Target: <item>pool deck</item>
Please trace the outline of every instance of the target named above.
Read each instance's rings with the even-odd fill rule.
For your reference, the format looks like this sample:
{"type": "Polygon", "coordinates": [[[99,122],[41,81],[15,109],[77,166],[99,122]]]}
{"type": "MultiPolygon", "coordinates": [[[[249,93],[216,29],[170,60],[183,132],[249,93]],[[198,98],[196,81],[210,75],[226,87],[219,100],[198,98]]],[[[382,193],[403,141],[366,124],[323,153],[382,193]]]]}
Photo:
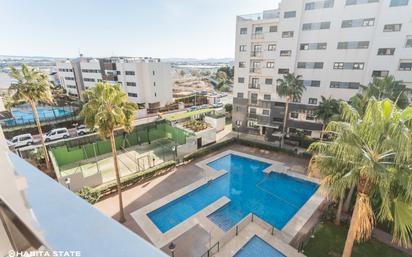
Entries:
{"type": "Polygon", "coordinates": [[[306,257],[295,249],[277,237],[272,235],[269,231],[262,228],[261,226],[254,222],[250,222],[246,227],[241,230],[237,236],[223,246],[214,256],[217,257],[229,257],[233,256],[243,247],[247,244],[249,240],[253,238],[255,235],[259,237],[273,247],[279,251],[284,255],[288,257],[306,257]]]}
{"type": "MultiPolygon", "coordinates": [[[[221,176],[227,173],[225,170],[217,171],[209,166],[207,164],[228,155],[233,154],[271,164],[264,171],[265,173],[278,172],[286,174],[290,176],[319,184],[319,182],[316,178],[309,178],[301,174],[292,171],[286,166],[280,162],[232,150],[227,150],[205,160],[199,162],[195,164],[209,175],[154,202],[145,206],[130,214],[139,226],[140,226],[155,246],[160,248],[164,246],[192,228],[196,225],[200,225],[211,234],[212,242],[218,241],[224,234],[223,230],[221,229],[206,217],[231,201],[226,197],[222,197],[197,213],[193,215],[164,233],[161,232],[148,216],[149,213],[171,202],[221,176]]],[[[280,237],[288,244],[298,233],[303,226],[318,208],[324,200],[324,198],[318,189],[290,220],[281,231],[280,237]]]]}
{"type": "MultiPolygon", "coordinates": [[[[284,164],[290,170],[302,175],[306,174],[309,159],[301,158],[292,156],[282,153],[265,150],[242,145],[234,144],[200,158],[198,161],[194,161],[179,167],[175,171],[156,178],[150,181],[135,186],[124,191],[123,194],[124,207],[126,216],[126,221],[123,225],[147,240],[151,241],[147,234],[137,223],[131,215],[135,211],[183,188],[205,177],[209,176],[208,172],[195,165],[201,161],[217,155],[228,150],[234,150],[238,152],[250,154],[277,161],[284,164]]],[[[205,250],[211,247],[212,245],[210,232],[197,224],[174,240],[177,246],[175,252],[177,256],[197,257],[203,254],[205,250]]],[[[108,216],[118,220],[118,199],[116,194],[106,197],[94,205],[94,206],[108,216]]],[[[170,255],[166,246],[161,249],[170,255]]]]}

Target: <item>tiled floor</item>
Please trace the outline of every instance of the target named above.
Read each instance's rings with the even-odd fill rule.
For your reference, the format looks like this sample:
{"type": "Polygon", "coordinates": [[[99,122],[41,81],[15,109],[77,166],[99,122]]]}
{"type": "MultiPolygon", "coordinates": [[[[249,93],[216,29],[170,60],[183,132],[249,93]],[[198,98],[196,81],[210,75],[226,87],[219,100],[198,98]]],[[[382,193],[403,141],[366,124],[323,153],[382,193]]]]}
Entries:
{"type": "MultiPolygon", "coordinates": [[[[309,160],[295,157],[280,153],[276,153],[264,150],[238,145],[233,145],[204,157],[196,161],[180,167],[174,172],[154,179],[141,185],[136,186],[123,192],[124,205],[126,216],[126,221],[124,225],[137,234],[150,241],[142,230],[129,214],[175,191],[196,181],[205,176],[204,172],[200,168],[196,166],[196,162],[209,158],[217,153],[225,151],[229,149],[270,159],[285,163],[295,172],[305,174],[309,160]]],[[[199,230],[195,227],[179,237],[180,241],[177,245],[176,252],[181,252],[183,256],[199,256],[204,253],[205,245],[205,239],[209,235],[206,233],[194,233],[192,229],[199,230]]],[[[107,215],[117,218],[118,208],[117,196],[115,195],[96,203],[95,207],[107,215]]]]}

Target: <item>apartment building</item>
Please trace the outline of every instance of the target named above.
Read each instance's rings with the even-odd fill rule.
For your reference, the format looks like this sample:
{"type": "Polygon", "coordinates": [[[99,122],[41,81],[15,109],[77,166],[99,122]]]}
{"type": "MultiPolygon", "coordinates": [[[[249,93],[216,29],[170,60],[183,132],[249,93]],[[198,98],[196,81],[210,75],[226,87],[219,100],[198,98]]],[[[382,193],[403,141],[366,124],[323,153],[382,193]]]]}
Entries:
{"type": "Polygon", "coordinates": [[[68,95],[81,97],[83,91],[94,86],[98,81],[108,81],[111,83],[120,83],[128,94],[129,100],[145,107],[150,112],[155,112],[161,107],[173,101],[172,94],[171,65],[160,61],[160,59],[148,58],[115,57],[105,58],[89,58],[81,56],[72,60],[60,61],[56,63],[61,84],[66,88],[68,95]]]}
{"type": "Polygon", "coordinates": [[[237,16],[234,93],[233,126],[243,132],[256,133],[270,137],[282,129],[285,109],[285,99],[276,95],[276,81],[288,73],[294,73],[301,76],[306,89],[301,99],[290,104],[288,113],[287,130],[291,134],[299,130],[312,137],[319,137],[322,124],[314,117],[313,110],[320,101],[322,96],[346,100],[359,92],[360,85],[367,85],[374,76],[381,77],[392,74],[397,80],[401,80],[412,89],[412,1],[408,0],[288,0],[282,0],[277,10],[268,10],[258,14],[237,16]]]}

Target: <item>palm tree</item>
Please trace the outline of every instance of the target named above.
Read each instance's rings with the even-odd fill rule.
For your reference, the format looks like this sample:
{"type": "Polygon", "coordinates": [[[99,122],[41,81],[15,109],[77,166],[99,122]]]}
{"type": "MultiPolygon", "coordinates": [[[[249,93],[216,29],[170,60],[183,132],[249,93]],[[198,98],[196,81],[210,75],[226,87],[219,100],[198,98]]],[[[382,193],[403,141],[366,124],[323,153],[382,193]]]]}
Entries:
{"type": "Polygon", "coordinates": [[[80,115],[84,120],[87,127],[92,128],[96,128],[100,137],[105,139],[110,138],[116,178],[117,184],[117,188],[119,199],[119,221],[124,222],[125,220],[122,197],[120,177],[116,149],[114,130],[122,128],[129,133],[132,129],[132,124],[134,119],[134,115],[138,108],[136,104],[128,102],[128,96],[121,88],[119,84],[112,85],[107,82],[98,82],[95,87],[85,91],[84,95],[86,100],[86,102],[81,110],[80,115]]]}
{"type": "Polygon", "coordinates": [[[356,200],[342,257],[350,257],[354,241],[362,241],[370,238],[376,220],[382,222],[387,221],[393,223],[393,241],[403,246],[410,246],[412,238],[412,177],[412,107],[407,107],[404,111],[399,111],[394,103],[388,99],[378,101],[373,98],[369,101],[363,116],[347,103],[342,102],[342,121],[331,121],[325,130],[333,135],[332,141],[314,142],[309,149],[317,152],[315,162],[323,178],[321,184],[325,191],[341,195],[355,184],[356,188],[356,200]],[[371,198],[378,199],[378,201],[371,201],[371,198]]]}
{"type": "Polygon", "coordinates": [[[39,103],[50,104],[54,103],[51,89],[51,85],[46,74],[45,74],[40,71],[33,68],[29,68],[26,64],[23,64],[21,70],[16,69],[15,67],[11,67],[11,77],[15,79],[18,82],[13,84],[9,87],[9,94],[10,96],[7,101],[8,107],[16,106],[22,104],[27,103],[31,106],[38,131],[44,154],[47,170],[49,173],[51,170],[50,160],[44,140],[43,134],[36,105],[39,103]]]}
{"type": "Polygon", "coordinates": [[[407,93],[409,90],[401,81],[397,81],[393,76],[387,76],[381,79],[374,77],[371,83],[369,83],[367,87],[363,86],[360,94],[356,95],[350,99],[351,105],[358,110],[364,110],[367,105],[369,99],[373,97],[379,100],[387,98],[396,103],[399,108],[403,108],[407,107],[409,103],[407,93]]]}
{"type": "Polygon", "coordinates": [[[283,146],[284,138],[287,124],[289,103],[291,99],[292,100],[297,101],[301,99],[304,90],[306,89],[304,85],[300,75],[295,76],[293,73],[291,75],[290,73],[283,76],[283,78],[277,80],[277,85],[276,90],[277,94],[281,97],[285,97],[286,102],[284,118],[282,131],[281,146],[283,146]]]}
{"type": "Polygon", "coordinates": [[[337,120],[339,118],[340,110],[340,106],[338,100],[335,99],[329,96],[328,98],[321,96],[321,101],[318,106],[316,106],[314,115],[319,119],[322,120],[324,127],[331,121],[333,120],[337,120]]]}

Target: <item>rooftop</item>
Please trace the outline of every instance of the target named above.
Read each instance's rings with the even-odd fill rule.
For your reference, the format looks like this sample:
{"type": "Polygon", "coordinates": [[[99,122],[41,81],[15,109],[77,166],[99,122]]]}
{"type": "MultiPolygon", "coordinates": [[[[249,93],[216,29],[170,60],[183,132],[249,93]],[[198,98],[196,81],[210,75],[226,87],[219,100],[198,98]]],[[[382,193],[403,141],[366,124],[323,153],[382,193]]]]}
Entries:
{"type": "Polygon", "coordinates": [[[272,9],[274,10],[266,10],[260,13],[248,14],[244,15],[240,15],[238,16],[238,20],[245,21],[252,21],[263,20],[276,19],[280,17],[280,11],[276,9],[272,9]]]}

